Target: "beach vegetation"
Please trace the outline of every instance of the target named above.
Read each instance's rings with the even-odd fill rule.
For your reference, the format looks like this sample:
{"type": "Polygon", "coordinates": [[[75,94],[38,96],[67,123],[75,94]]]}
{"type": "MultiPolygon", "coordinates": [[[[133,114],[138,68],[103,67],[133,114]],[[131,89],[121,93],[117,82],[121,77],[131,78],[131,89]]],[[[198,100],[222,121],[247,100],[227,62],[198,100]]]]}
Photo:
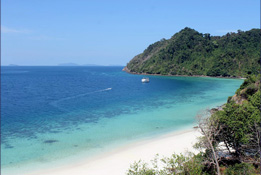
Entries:
{"type": "Polygon", "coordinates": [[[155,169],[149,167],[147,163],[143,162],[141,160],[137,162],[134,162],[130,167],[130,169],[129,169],[127,174],[130,175],[155,175],[155,171],[157,170],[153,170],[155,169]]]}
{"type": "Polygon", "coordinates": [[[239,163],[241,164],[236,164],[232,166],[230,166],[225,170],[224,175],[255,175],[258,173],[255,171],[255,167],[252,165],[248,163],[239,163]]]}
{"type": "Polygon", "coordinates": [[[131,165],[128,171],[127,175],[173,175],[190,175],[201,174],[205,174],[203,171],[202,157],[200,154],[196,156],[195,155],[191,153],[186,153],[188,154],[173,154],[169,157],[165,157],[161,159],[160,160],[158,155],[157,155],[154,160],[151,161],[151,167],[150,165],[146,163],[141,161],[135,162],[131,165]]]}

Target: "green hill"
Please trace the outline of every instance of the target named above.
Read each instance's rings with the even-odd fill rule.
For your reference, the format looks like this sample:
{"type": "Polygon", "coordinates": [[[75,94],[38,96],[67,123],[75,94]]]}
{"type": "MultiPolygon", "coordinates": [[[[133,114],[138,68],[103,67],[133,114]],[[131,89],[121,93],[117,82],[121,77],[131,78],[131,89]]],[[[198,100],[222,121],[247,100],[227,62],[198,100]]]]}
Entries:
{"type": "Polygon", "coordinates": [[[133,73],[160,74],[163,75],[198,75],[213,76],[236,77],[244,77],[248,74],[257,74],[260,69],[259,61],[261,44],[261,33],[260,29],[253,29],[249,31],[239,31],[236,33],[229,33],[221,37],[219,36],[212,36],[209,34],[202,34],[193,29],[186,27],[167,40],[162,38],[162,40],[150,45],[144,52],[136,56],[129,62],[125,68],[126,71],[133,73]]]}

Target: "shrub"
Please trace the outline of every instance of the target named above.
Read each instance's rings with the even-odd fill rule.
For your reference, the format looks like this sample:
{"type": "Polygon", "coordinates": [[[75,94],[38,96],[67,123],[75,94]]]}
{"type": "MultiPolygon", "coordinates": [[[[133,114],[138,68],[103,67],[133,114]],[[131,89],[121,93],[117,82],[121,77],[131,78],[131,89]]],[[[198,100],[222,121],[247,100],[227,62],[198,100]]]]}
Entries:
{"type": "Polygon", "coordinates": [[[141,160],[137,162],[134,162],[130,167],[127,173],[127,175],[155,175],[155,170],[152,169],[148,167],[148,164],[143,162],[141,160]]]}
{"type": "Polygon", "coordinates": [[[233,166],[228,167],[225,171],[225,175],[254,175],[255,173],[255,169],[253,165],[245,163],[240,163],[242,164],[236,164],[233,166]]]}
{"type": "Polygon", "coordinates": [[[247,95],[247,97],[252,96],[258,89],[259,88],[254,85],[256,84],[249,84],[251,85],[247,86],[247,88],[245,92],[247,95]]]}
{"type": "Polygon", "coordinates": [[[159,160],[157,156],[152,162],[153,168],[151,168],[148,164],[141,161],[135,163],[131,165],[128,171],[127,175],[166,175],[170,174],[185,175],[197,175],[206,174],[203,171],[204,166],[202,163],[202,156],[200,155],[194,155],[190,153],[191,154],[184,156],[186,155],[180,154],[181,155],[174,154],[170,157],[168,158],[164,158],[159,160]]]}

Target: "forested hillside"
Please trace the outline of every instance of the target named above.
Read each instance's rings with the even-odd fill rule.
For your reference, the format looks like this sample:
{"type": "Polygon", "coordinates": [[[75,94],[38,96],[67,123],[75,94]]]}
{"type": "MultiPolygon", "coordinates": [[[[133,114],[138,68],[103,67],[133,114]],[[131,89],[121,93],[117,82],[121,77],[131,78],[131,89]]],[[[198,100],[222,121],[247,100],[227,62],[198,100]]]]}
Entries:
{"type": "Polygon", "coordinates": [[[236,33],[229,33],[221,37],[219,36],[212,36],[209,34],[202,34],[193,29],[187,27],[177,33],[168,40],[164,39],[155,43],[150,45],[144,52],[136,56],[129,62],[125,68],[126,71],[133,73],[160,74],[163,75],[198,75],[213,76],[236,77],[245,77],[249,74],[257,74],[260,68],[259,63],[261,43],[261,33],[260,29],[253,29],[249,31],[239,31],[236,33]]]}

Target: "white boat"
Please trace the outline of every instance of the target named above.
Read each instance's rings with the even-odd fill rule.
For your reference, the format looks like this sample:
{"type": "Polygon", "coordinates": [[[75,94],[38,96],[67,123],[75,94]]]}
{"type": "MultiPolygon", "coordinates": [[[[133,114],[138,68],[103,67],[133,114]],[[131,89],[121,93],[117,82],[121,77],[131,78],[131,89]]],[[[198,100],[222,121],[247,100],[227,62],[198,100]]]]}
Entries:
{"type": "Polygon", "coordinates": [[[141,81],[143,83],[148,83],[149,82],[149,78],[142,78],[141,81]]]}

